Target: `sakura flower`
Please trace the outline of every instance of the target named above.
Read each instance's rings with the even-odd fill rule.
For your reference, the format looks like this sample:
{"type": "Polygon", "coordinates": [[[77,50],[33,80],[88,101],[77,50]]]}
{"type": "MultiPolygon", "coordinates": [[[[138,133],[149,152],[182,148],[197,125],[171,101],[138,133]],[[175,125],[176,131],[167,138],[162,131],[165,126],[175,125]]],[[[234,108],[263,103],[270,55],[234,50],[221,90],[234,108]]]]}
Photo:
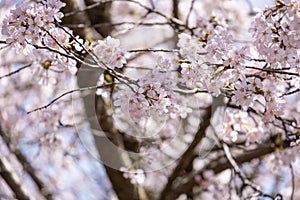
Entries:
{"type": "Polygon", "coordinates": [[[94,44],[94,52],[97,56],[101,64],[102,63],[103,63],[112,69],[117,68],[121,68],[124,66],[122,65],[126,63],[125,53],[120,47],[120,41],[109,36],[103,40],[98,40],[96,44],[94,44]]]}
{"type": "Polygon", "coordinates": [[[161,55],[160,55],[157,60],[157,66],[161,68],[163,70],[167,70],[171,68],[171,62],[170,60],[166,58],[161,55]]]}
{"type": "Polygon", "coordinates": [[[115,98],[115,105],[121,107],[121,110],[135,121],[145,118],[149,117],[150,113],[153,115],[162,116],[170,116],[172,119],[181,115],[185,117],[184,112],[189,112],[189,109],[181,109],[178,103],[182,102],[177,100],[177,96],[172,89],[175,87],[175,83],[170,74],[165,72],[161,72],[155,69],[144,76],[138,81],[138,85],[134,87],[134,92],[128,88],[125,89],[125,93],[121,94],[121,92],[114,96],[115,98]]]}
{"type": "Polygon", "coordinates": [[[25,2],[19,3],[14,10],[11,11],[11,15],[8,16],[3,22],[2,34],[7,36],[6,42],[14,44],[17,50],[22,50],[27,56],[30,52],[28,50],[33,48],[27,48],[32,44],[40,44],[41,36],[46,35],[46,31],[53,32],[54,38],[61,34],[61,32],[57,32],[58,29],[52,30],[55,26],[54,25],[55,20],[59,21],[63,16],[63,14],[59,12],[59,9],[65,5],[65,4],[58,0],[52,0],[50,1],[45,1],[43,3],[28,4],[25,2]]]}
{"type": "Polygon", "coordinates": [[[247,110],[249,106],[251,106],[253,102],[253,96],[247,92],[247,87],[248,87],[246,82],[244,81],[240,82],[238,82],[235,87],[236,87],[236,90],[233,92],[234,96],[232,98],[233,103],[235,103],[237,105],[242,107],[244,109],[242,110],[247,110]]]}
{"type": "Polygon", "coordinates": [[[145,178],[145,174],[143,170],[141,169],[130,169],[123,167],[122,168],[121,166],[120,171],[124,173],[123,175],[125,178],[129,178],[132,184],[140,184],[144,183],[146,176],[145,178]]]}
{"type": "Polygon", "coordinates": [[[180,49],[180,54],[185,57],[189,60],[193,61],[199,59],[199,57],[198,53],[200,53],[202,48],[201,48],[200,44],[197,39],[198,38],[193,38],[189,35],[185,33],[181,33],[178,37],[179,37],[179,40],[177,45],[180,49]]]}
{"type": "Polygon", "coordinates": [[[251,78],[246,80],[249,81],[248,88],[248,90],[254,91],[254,92],[258,89],[262,89],[263,87],[263,85],[260,79],[256,78],[251,78]]]}
{"type": "Polygon", "coordinates": [[[198,80],[199,75],[198,71],[195,67],[194,68],[192,64],[184,63],[182,65],[181,63],[181,68],[182,68],[181,72],[182,76],[182,81],[186,83],[188,87],[192,87],[196,85],[196,83],[198,80]]]}
{"type": "Polygon", "coordinates": [[[266,104],[266,110],[264,114],[263,120],[266,122],[269,122],[274,121],[276,116],[278,117],[284,115],[284,108],[283,106],[285,102],[283,99],[279,98],[271,98],[266,104]]]}
{"type": "Polygon", "coordinates": [[[44,37],[44,41],[46,45],[52,48],[58,49],[62,49],[61,46],[64,46],[69,42],[70,38],[68,34],[64,31],[63,30],[58,28],[55,28],[50,30],[48,35],[46,35],[45,39],[44,37]]]}

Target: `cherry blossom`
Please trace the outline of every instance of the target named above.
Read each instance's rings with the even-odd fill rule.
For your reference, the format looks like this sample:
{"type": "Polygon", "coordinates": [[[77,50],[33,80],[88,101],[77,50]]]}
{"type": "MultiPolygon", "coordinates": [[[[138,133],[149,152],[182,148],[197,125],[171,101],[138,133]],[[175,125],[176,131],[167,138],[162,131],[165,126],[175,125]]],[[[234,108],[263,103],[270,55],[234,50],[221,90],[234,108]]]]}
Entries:
{"type": "Polygon", "coordinates": [[[122,49],[118,48],[120,47],[120,41],[109,36],[104,40],[100,40],[96,43],[94,48],[94,52],[98,57],[99,61],[104,63],[109,66],[109,68],[113,69],[116,68],[122,68],[124,63],[126,63],[125,53],[122,49]]]}
{"type": "MultiPolygon", "coordinates": [[[[0,138],[2,157],[11,157],[9,163],[24,153],[49,187],[48,192],[56,198],[71,199],[76,197],[77,185],[66,186],[84,179],[85,194],[89,191],[99,199],[96,179],[85,178],[105,171],[89,164],[100,154],[100,159],[105,157],[99,146],[105,147],[98,137],[106,137],[111,145],[123,152],[109,152],[109,159],[122,161],[122,168],[119,164],[105,168],[114,185],[127,178],[126,189],[136,188],[139,194],[151,199],[259,199],[264,197],[274,199],[282,195],[287,199],[299,198],[294,185],[299,183],[296,174],[299,151],[300,105],[300,65],[299,53],[300,7],[298,0],[279,0],[259,12],[248,3],[238,1],[173,1],[168,3],[152,0],[134,1],[136,0],[106,2],[107,9],[103,14],[109,21],[92,22],[89,10],[102,6],[102,2],[84,6],[67,14],[60,9],[71,6],[57,0],[25,1],[17,4],[3,20],[1,29],[0,50],[0,85],[1,89],[0,138]],[[71,18],[81,14],[88,24],[64,24],[64,14],[71,18]],[[163,34],[158,36],[159,42],[153,40],[154,36],[145,34],[148,26],[153,34],[158,27],[163,34]],[[108,35],[101,35],[96,32],[107,25],[113,30],[108,35]],[[3,154],[19,149],[21,153],[9,156],[3,154]],[[80,73],[91,72],[82,83],[80,73]],[[121,171],[120,176],[110,173],[111,169],[121,171]],[[55,180],[58,171],[63,180],[55,180]],[[5,141],[7,135],[11,143],[2,145],[5,141]],[[143,33],[136,39],[136,33],[143,33]],[[94,102],[87,102],[90,97],[94,102]],[[284,172],[285,179],[280,179],[284,172]],[[67,176],[74,173],[75,177],[67,176]],[[279,179],[282,184],[276,184],[279,179]]],[[[22,165],[21,161],[15,168],[26,188],[34,188],[33,194],[42,199],[46,193],[34,185],[34,178],[27,183],[21,171],[22,165]]],[[[3,191],[15,192],[13,187],[5,190],[6,184],[3,191]]],[[[24,164],[24,174],[30,176],[24,164]]],[[[19,197],[8,192],[8,197],[19,197]]],[[[122,191],[115,191],[120,198],[122,191]]]]}

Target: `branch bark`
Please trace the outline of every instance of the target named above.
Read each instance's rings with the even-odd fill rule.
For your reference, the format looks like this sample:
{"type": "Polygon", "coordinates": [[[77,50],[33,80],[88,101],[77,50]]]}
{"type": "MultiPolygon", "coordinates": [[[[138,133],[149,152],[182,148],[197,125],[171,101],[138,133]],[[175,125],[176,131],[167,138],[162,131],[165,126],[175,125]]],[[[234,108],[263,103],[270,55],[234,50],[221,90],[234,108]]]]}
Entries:
{"type": "MultiPolygon", "coordinates": [[[[124,166],[124,162],[129,162],[123,160],[126,156],[126,152],[120,153],[121,152],[116,152],[114,148],[119,147],[125,150],[129,149],[134,151],[138,148],[139,144],[126,138],[114,127],[112,119],[109,112],[109,104],[100,96],[95,96],[96,90],[91,90],[91,93],[83,98],[86,116],[90,125],[92,132],[96,132],[94,136],[96,147],[103,163],[113,188],[118,198],[122,200],[133,199],[146,199],[146,195],[144,190],[138,186],[134,186],[129,179],[125,179],[122,172],[120,172],[118,167],[111,168],[111,166],[124,166]],[[97,138],[97,132],[104,132],[106,134],[97,138]]],[[[91,28],[84,31],[79,29],[74,29],[75,33],[82,36],[84,38],[90,38],[89,34],[96,30],[100,35],[97,36],[98,40],[100,36],[105,37],[110,33],[113,27],[109,26],[102,26],[94,28],[91,25],[111,22],[110,21],[110,12],[111,2],[101,3],[97,4],[92,0],[84,0],[86,6],[90,8],[85,10],[84,12],[79,12],[64,19],[64,24],[84,24],[91,28]],[[83,16],[87,21],[82,20],[81,16],[83,16]],[[90,7],[95,4],[97,6],[90,7]]],[[[80,88],[85,87],[95,86],[99,78],[103,71],[96,69],[90,69],[82,65],[77,76],[77,81],[80,88]]],[[[71,12],[78,9],[78,6],[74,0],[64,0],[68,5],[64,11],[65,12],[71,12]]],[[[91,37],[95,39],[96,37],[91,37]]]]}
{"type": "MultiPolygon", "coordinates": [[[[65,15],[65,16],[62,20],[62,25],[64,25],[69,26],[69,27],[73,32],[75,36],[78,35],[82,38],[91,39],[98,39],[102,36],[98,34],[92,26],[91,28],[91,22],[89,17],[86,12],[78,12],[78,13],[71,15],[65,15]],[[85,26],[78,27],[77,24],[82,24],[85,26]]],[[[61,0],[67,5],[61,9],[64,14],[69,13],[70,13],[76,10],[81,10],[84,8],[80,8],[79,1],[71,0],[61,0]]],[[[97,12],[101,13],[99,10],[97,12]]]]}
{"type": "Polygon", "coordinates": [[[52,200],[54,199],[52,194],[51,193],[47,188],[43,182],[37,175],[38,174],[36,170],[30,163],[20,150],[10,148],[10,143],[11,145],[10,139],[4,132],[0,126],[0,135],[2,138],[7,147],[9,148],[11,153],[15,155],[17,159],[22,165],[24,169],[24,170],[32,179],[38,188],[41,194],[44,198],[48,200],[52,200]]]}
{"type": "MultiPolygon", "coordinates": [[[[96,24],[99,24],[99,22],[104,23],[111,23],[110,14],[110,10],[112,2],[103,2],[103,3],[98,5],[98,6],[93,7],[93,8],[86,11],[87,15],[88,16],[92,26],[96,24]]],[[[112,26],[103,26],[101,27],[97,27],[95,28],[98,33],[100,33],[102,37],[104,37],[108,36],[111,32],[113,28],[112,26]]],[[[93,0],[85,0],[86,7],[87,6],[89,6],[95,4],[95,1],[93,0]]]]}
{"type": "MultiPolygon", "coordinates": [[[[175,188],[172,188],[172,193],[169,193],[169,199],[176,199],[179,195],[183,193],[192,194],[192,190],[194,186],[198,184],[194,178],[197,174],[198,175],[202,176],[203,172],[208,170],[212,170],[215,174],[217,174],[227,169],[231,168],[231,164],[228,161],[225,155],[222,156],[214,160],[204,167],[203,169],[196,173],[191,176],[190,177],[186,182],[180,185],[175,188]]],[[[268,143],[259,145],[256,149],[250,151],[244,152],[241,154],[236,156],[235,159],[236,163],[239,165],[243,163],[248,162],[254,159],[259,158],[260,158],[271,153],[275,151],[276,147],[274,143],[271,141],[268,143]]],[[[290,147],[290,141],[284,141],[283,144],[283,148],[287,148],[290,147]]]]}
{"type": "Polygon", "coordinates": [[[165,200],[172,199],[174,198],[169,198],[171,192],[172,194],[173,192],[172,187],[173,183],[175,180],[190,163],[193,160],[194,156],[194,151],[197,146],[205,135],[205,132],[207,128],[210,124],[211,114],[212,116],[212,111],[211,107],[208,107],[205,112],[203,119],[195,136],[194,139],[190,145],[187,149],[183,154],[172,174],[169,176],[168,181],[165,187],[161,193],[160,196],[160,200],[165,200]]]}
{"type": "Polygon", "coordinates": [[[6,166],[4,161],[3,159],[5,158],[0,157],[0,175],[10,188],[12,192],[13,192],[16,198],[22,200],[30,200],[29,196],[23,190],[20,183],[19,182],[13,174],[12,173],[14,172],[9,171],[6,166]]]}
{"type": "MultiPolygon", "coordinates": [[[[112,118],[110,105],[108,101],[100,96],[95,95],[96,89],[88,95],[84,96],[83,100],[85,107],[85,112],[92,132],[94,136],[95,144],[113,188],[116,194],[120,200],[125,200],[130,199],[134,200],[143,199],[147,199],[145,192],[143,189],[133,185],[130,180],[123,177],[123,173],[119,171],[120,167],[130,165],[125,145],[124,137],[120,133],[114,126],[112,118]]],[[[96,85],[100,75],[102,72],[97,69],[84,68],[86,67],[82,65],[77,77],[79,87],[87,87],[96,85]]]]}

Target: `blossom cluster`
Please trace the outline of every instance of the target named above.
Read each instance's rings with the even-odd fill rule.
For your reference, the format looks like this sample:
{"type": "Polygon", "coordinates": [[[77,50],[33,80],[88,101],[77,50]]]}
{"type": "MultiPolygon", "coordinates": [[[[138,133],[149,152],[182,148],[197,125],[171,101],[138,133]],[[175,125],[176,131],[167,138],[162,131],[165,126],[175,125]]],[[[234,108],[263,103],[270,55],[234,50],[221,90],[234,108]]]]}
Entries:
{"type": "Polygon", "coordinates": [[[265,59],[269,65],[267,66],[273,69],[292,68],[298,68],[299,62],[299,50],[300,46],[298,41],[299,41],[300,28],[299,24],[300,20],[299,5],[295,0],[287,0],[285,1],[277,1],[276,7],[268,9],[256,17],[255,22],[252,23],[251,31],[254,39],[254,44],[261,57],[265,59]]]}
{"type": "Polygon", "coordinates": [[[182,57],[188,61],[180,65],[182,66],[181,74],[184,82],[186,82],[188,87],[197,87],[201,89],[209,91],[212,95],[218,96],[223,88],[227,87],[230,83],[235,81],[239,78],[244,78],[242,71],[245,67],[243,65],[248,58],[246,54],[247,47],[243,47],[239,49],[233,47],[232,37],[225,28],[227,24],[221,24],[224,20],[212,17],[213,21],[201,18],[198,22],[200,28],[197,32],[197,37],[193,37],[185,33],[180,34],[178,45],[182,57]],[[237,74],[237,76],[232,76],[233,72],[237,74]],[[228,69],[230,72],[225,73],[228,69]]]}
{"type": "Polygon", "coordinates": [[[220,94],[220,90],[223,85],[218,79],[215,79],[216,71],[217,69],[213,67],[208,65],[200,56],[202,47],[198,40],[183,32],[179,37],[178,45],[180,49],[180,53],[188,59],[188,60],[181,64],[181,68],[182,82],[185,82],[188,87],[197,87],[201,89],[211,91],[212,94],[216,95],[216,96],[220,94]]]}
{"type": "Polygon", "coordinates": [[[63,15],[59,10],[66,5],[58,0],[51,0],[49,1],[44,1],[41,3],[36,3],[31,5],[26,2],[24,2],[17,4],[15,9],[11,11],[11,15],[4,19],[2,30],[2,34],[8,36],[6,43],[13,44],[24,51],[24,53],[29,53],[30,44],[37,45],[41,44],[42,38],[49,34],[46,33],[49,32],[55,27],[55,21],[59,22],[63,15]]]}
{"type": "Polygon", "coordinates": [[[123,90],[119,91],[115,96],[115,106],[121,106],[122,111],[132,117],[133,120],[136,121],[142,118],[148,117],[151,115],[158,115],[156,116],[167,114],[173,117],[179,116],[181,113],[181,106],[177,102],[176,94],[173,90],[176,84],[175,79],[171,78],[170,72],[161,72],[156,69],[154,69],[138,80],[138,84],[131,88],[127,87],[123,90]]]}
{"type": "Polygon", "coordinates": [[[223,127],[224,131],[223,136],[224,141],[235,142],[245,140],[247,145],[248,144],[249,144],[257,142],[261,143],[266,136],[265,132],[267,131],[266,127],[263,122],[256,119],[251,118],[251,117],[247,112],[239,110],[229,109],[229,107],[226,111],[226,116],[224,120],[223,127]]]}
{"type": "MultiPolygon", "coordinates": [[[[52,105],[63,96],[76,90],[65,87],[63,81],[72,80],[70,77],[62,78],[70,74],[76,74],[78,65],[77,61],[106,69],[107,73],[113,76],[111,80],[100,69],[99,93],[105,102],[113,102],[115,107],[110,108],[108,104],[102,109],[107,109],[107,114],[99,117],[113,119],[111,130],[122,131],[122,137],[130,134],[141,141],[138,151],[142,156],[131,166],[120,169],[132,184],[139,184],[154,193],[163,189],[171,172],[169,167],[159,175],[146,174],[145,165],[148,171],[159,169],[178,159],[191,143],[202,124],[201,118],[204,108],[214,107],[211,96],[224,95],[224,102],[227,106],[223,125],[210,123],[209,128],[206,128],[206,135],[215,135],[220,142],[230,143],[234,159],[238,161],[241,143],[245,151],[266,141],[276,151],[287,147],[286,143],[292,141],[290,146],[299,147],[299,104],[287,106],[287,101],[298,102],[300,85],[299,32],[299,4],[297,0],[276,0],[276,5],[260,13],[250,29],[254,42],[247,39],[240,42],[232,28],[234,16],[227,17],[220,7],[208,17],[200,17],[196,11],[199,4],[212,4],[210,0],[193,1],[195,10],[191,14],[197,21],[187,20],[182,25],[180,19],[174,19],[160,13],[159,8],[152,7],[155,12],[151,13],[150,1],[113,2],[112,13],[116,12],[111,21],[126,19],[120,25],[133,25],[138,20],[135,27],[145,25],[156,26],[155,15],[172,25],[171,31],[175,33],[180,32],[177,45],[178,49],[172,50],[161,49],[163,52],[176,58],[177,63],[165,56],[159,56],[156,64],[151,63],[160,49],[150,48],[127,51],[122,49],[120,40],[109,36],[104,39],[89,43],[78,37],[74,37],[71,30],[58,24],[64,15],[59,10],[66,5],[58,0],[49,0],[30,4],[20,3],[4,21],[2,32],[7,38],[6,42],[25,54],[31,62],[31,68],[34,72],[29,76],[28,85],[30,85],[32,76],[37,78],[40,83],[57,83],[52,93],[41,88],[37,89],[33,85],[32,93],[27,92],[26,99],[18,97],[18,108],[35,101],[35,105],[29,105],[30,109],[45,101],[39,101],[36,97],[49,99],[61,92],[58,87],[70,90],[40,109],[48,108],[30,115],[30,120],[24,126],[35,134],[41,144],[46,146],[52,144],[59,138],[57,133],[62,127],[67,128],[74,126],[69,113],[60,113],[64,110],[68,110],[69,100],[61,101],[59,108],[52,105]],[[32,131],[36,127],[46,130],[44,136],[40,137],[38,132],[32,131]],[[297,95],[294,100],[285,98],[291,90],[297,95]],[[195,21],[197,27],[188,27],[195,21]],[[278,135],[279,141],[270,141],[278,135]],[[137,79],[130,77],[134,72],[137,79]],[[160,184],[154,184],[156,180],[160,180],[160,184]],[[84,60],[85,55],[91,56],[84,60]],[[127,56],[135,55],[126,60],[127,56]],[[60,83],[56,82],[59,75],[60,83]],[[120,117],[118,111],[123,111],[120,117]],[[216,127],[220,125],[222,131],[216,127]],[[33,126],[36,121],[38,125],[33,126]]],[[[217,175],[206,170],[212,168],[206,164],[216,160],[223,155],[220,148],[210,148],[208,158],[202,159],[202,144],[198,144],[196,151],[198,156],[191,167],[198,172],[204,170],[203,177],[198,176],[194,177],[198,187],[194,187],[193,191],[199,194],[198,199],[215,199],[230,198],[231,194],[227,192],[227,185],[234,182],[209,179],[217,175]]],[[[288,166],[290,161],[295,161],[299,150],[290,149],[284,153],[279,153],[268,159],[282,161],[278,164],[288,166]]],[[[15,115],[11,115],[17,108],[7,107],[0,117],[5,121],[14,121],[15,115]]],[[[194,174],[187,168],[178,176],[179,184],[181,176],[194,174]]],[[[212,123],[219,112],[214,112],[211,118],[212,123]]],[[[208,141],[201,140],[209,146],[214,146],[208,141]]],[[[83,117],[83,111],[78,109],[80,113],[79,118],[83,117]]],[[[182,0],[179,7],[189,1],[182,0]]],[[[2,105],[9,105],[9,101],[2,105]]],[[[82,91],[90,88],[81,88],[82,91]]],[[[72,81],[76,82],[74,75],[72,81]]],[[[234,9],[238,12],[237,5],[234,9]]],[[[19,128],[21,133],[23,127],[19,128]]]]}
{"type": "Polygon", "coordinates": [[[94,44],[95,46],[93,50],[97,57],[101,65],[103,64],[109,67],[110,69],[121,68],[123,67],[123,64],[126,64],[125,51],[120,48],[120,40],[116,39],[109,36],[103,40],[99,40],[94,44]]]}
{"type": "Polygon", "coordinates": [[[58,0],[51,0],[47,1],[43,1],[40,3],[29,4],[24,2],[17,4],[15,9],[11,11],[11,13],[8,17],[4,19],[2,29],[2,34],[7,36],[6,41],[7,43],[12,45],[20,52],[32,59],[32,69],[35,78],[41,83],[47,84],[49,81],[55,83],[58,75],[60,74],[52,72],[66,72],[71,74],[75,74],[77,70],[76,65],[76,61],[63,55],[63,53],[66,53],[71,46],[78,46],[78,40],[71,38],[72,33],[69,29],[56,27],[55,23],[60,22],[63,15],[59,10],[66,4],[58,0]]]}
{"type": "MultiPolygon", "coordinates": [[[[208,92],[216,96],[222,93],[231,96],[232,101],[235,105],[240,106],[245,110],[254,106],[254,103],[259,100],[265,105],[264,117],[264,121],[273,121],[276,116],[281,116],[284,114],[283,109],[283,105],[285,101],[282,97],[287,87],[283,76],[275,75],[271,75],[261,69],[261,63],[253,62],[251,56],[255,50],[249,45],[235,45],[233,37],[226,28],[225,20],[213,16],[209,19],[202,18],[198,21],[200,29],[197,31],[196,36],[192,36],[185,33],[180,34],[178,45],[183,61],[181,65],[181,72],[182,80],[189,87],[195,87],[208,92]],[[252,64],[258,64],[257,70],[250,69],[252,64]],[[256,76],[250,75],[255,74],[256,76]]],[[[279,53],[278,55],[290,55],[294,60],[298,57],[294,50],[294,54],[279,53]]],[[[270,51],[274,45],[270,44],[265,47],[266,51],[270,51]]],[[[265,39],[261,39],[254,44],[264,44],[265,39]]],[[[272,65],[278,63],[277,61],[269,61],[266,58],[266,63],[271,62],[272,65]]],[[[259,34],[263,34],[261,30],[257,30],[255,37],[259,34]]],[[[259,53],[263,55],[262,48],[257,47],[259,53]]],[[[272,37],[274,40],[274,35],[266,34],[266,37],[272,37]]],[[[267,27],[261,25],[264,29],[267,27]]],[[[295,43],[293,40],[289,43],[295,43]]],[[[292,49],[299,48],[295,46],[292,49]]]]}

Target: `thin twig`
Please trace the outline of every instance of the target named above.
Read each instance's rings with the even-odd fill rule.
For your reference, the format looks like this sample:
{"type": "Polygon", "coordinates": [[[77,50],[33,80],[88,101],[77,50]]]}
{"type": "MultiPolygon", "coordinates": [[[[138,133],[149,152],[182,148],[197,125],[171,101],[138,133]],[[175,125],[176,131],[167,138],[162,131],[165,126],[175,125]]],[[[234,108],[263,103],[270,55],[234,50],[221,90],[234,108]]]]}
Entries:
{"type": "Polygon", "coordinates": [[[59,27],[66,33],[74,40],[79,44],[81,48],[83,48],[85,52],[86,52],[91,56],[95,63],[97,63],[99,65],[98,61],[99,59],[96,54],[92,51],[90,51],[87,49],[86,48],[77,38],[73,36],[73,34],[66,30],[66,28],[62,26],[57,22],[58,23],[56,23],[58,27],[59,27]]]}
{"type": "Polygon", "coordinates": [[[88,11],[86,10],[92,9],[96,7],[101,5],[102,4],[112,2],[114,1],[127,2],[133,3],[148,11],[148,12],[156,14],[162,17],[163,17],[176,26],[180,26],[189,29],[183,22],[176,18],[168,16],[164,13],[161,12],[157,10],[152,7],[152,8],[145,5],[138,1],[132,0],[107,0],[105,1],[97,2],[93,4],[88,6],[84,9],[80,10],[75,10],[69,13],[67,13],[66,12],[65,17],[73,15],[78,13],[88,11]]]}
{"type": "Polygon", "coordinates": [[[192,0],[189,10],[186,20],[185,24],[188,26],[189,25],[189,21],[192,10],[193,10],[194,4],[196,1],[197,0],[192,0]]]}
{"type": "Polygon", "coordinates": [[[269,69],[261,68],[250,66],[246,66],[247,69],[254,69],[268,72],[273,73],[283,74],[295,76],[299,76],[299,74],[297,73],[290,72],[279,70],[273,69],[269,69]]]}
{"type": "Polygon", "coordinates": [[[201,90],[197,88],[193,89],[188,89],[190,90],[181,89],[173,89],[174,92],[176,92],[187,95],[189,94],[204,93],[208,93],[208,91],[206,90],[201,90]]]}
{"type": "Polygon", "coordinates": [[[300,89],[298,89],[288,92],[285,93],[280,96],[280,97],[287,96],[293,94],[294,94],[300,91],[300,89]]]}
{"type": "Polygon", "coordinates": [[[118,35],[123,35],[136,28],[139,27],[140,24],[143,23],[146,18],[151,12],[149,10],[147,13],[140,17],[142,18],[136,23],[135,24],[134,26],[124,30],[119,31],[112,35],[114,37],[118,37],[118,35]]]}
{"type": "MultiPolygon", "coordinates": [[[[122,83],[126,84],[129,88],[133,90],[129,83],[136,84],[136,81],[131,79],[130,78],[125,76],[122,74],[117,72],[109,67],[109,66],[99,59],[99,58],[93,51],[89,51],[80,41],[65,29],[63,26],[59,25],[59,23],[56,23],[58,27],[59,26],[62,29],[73,39],[92,57],[92,59],[99,67],[104,66],[106,70],[108,70],[109,71],[111,76],[112,76],[118,80],[122,83]]],[[[53,39],[56,41],[54,37],[53,39]]],[[[76,59],[76,56],[75,57],[76,59]]]]}
{"type": "Polygon", "coordinates": [[[9,44],[1,47],[0,46],[0,50],[2,50],[10,46],[9,44]]]}
{"type": "Polygon", "coordinates": [[[57,101],[61,98],[69,94],[80,91],[92,90],[102,88],[111,86],[117,83],[110,83],[108,84],[107,84],[99,86],[93,86],[81,88],[71,90],[62,94],[55,98],[47,104],[41,107],[39,107],[30,111],[27,112],[27,114],[29,114],[36,111],[45,109],[49,107],[51,105],[57,101]]]}
{"type": "Polygon", "coordinates": [[[179,52],[179,50],[173,49],[175,50],[161,49],[133,49],[135,50],[130,50],[127,52],[131,53],[146,52],[169,52],[173,53],[174,52],[179,52]]]}
{"type": "Polygon", "coordinates": [[[246,185],[250,186],[254,191],[258,192],[261,196],[266,197],[273,199],[273,197],[272,196],[267,194],[260,190],[260,188],[243,175],[238,165],[234,159],[231,153],[229,148],[226,143],[222,142],[222,146],[226,157],[228,161],[232,167],[234,171],[239,177],[243,182],[246,185]]]}
{"type": "Polygon", "coordinates": [[[0,80],[3,78],[11,76],[25,69],[30,67],[32,64],[30,64],[32,63],[28,64],[16,70],[2,76],[0,76],[0,80]]]}

